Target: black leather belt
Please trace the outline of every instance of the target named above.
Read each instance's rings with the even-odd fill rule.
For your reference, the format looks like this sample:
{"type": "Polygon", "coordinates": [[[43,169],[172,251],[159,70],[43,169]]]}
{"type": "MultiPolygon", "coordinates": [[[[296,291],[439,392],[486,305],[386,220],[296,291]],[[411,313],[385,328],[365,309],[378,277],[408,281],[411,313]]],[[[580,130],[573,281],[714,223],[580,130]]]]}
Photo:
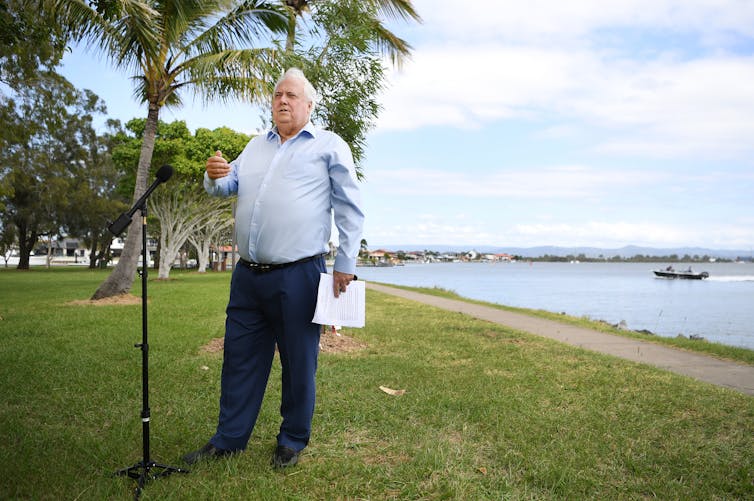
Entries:
{"type": "Polygon", "coordinates": [[[240,264],[256,272],[262,273],[280,269],[296,264],[303,263],[314,260],[324,256],[326,254],[319,254],[308,257],[295,261],[286,263],[274,264],[270,264],[258,263],[246,260],[243,258],[239,258],[239,264],[240,264]]]}

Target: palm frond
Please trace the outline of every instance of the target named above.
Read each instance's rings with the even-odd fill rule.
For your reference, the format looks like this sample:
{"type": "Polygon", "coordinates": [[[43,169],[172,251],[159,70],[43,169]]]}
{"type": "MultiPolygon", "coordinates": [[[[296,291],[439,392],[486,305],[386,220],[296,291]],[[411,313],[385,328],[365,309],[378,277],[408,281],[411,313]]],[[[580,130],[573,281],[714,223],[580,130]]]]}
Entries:
{"type": "Polygon", "coordinates": [[[271,92],[272,78],[269,73],[276,55],[276,50],[265,48],[250,48],[246,49],[225,50],[221,52],[201,55],[186,61],[182,71],[185,77],[185,83],[192,85],[207,102],[214,100],[227,101],[238,99],[254,102],[262,102],[271,92]]]}
{"type": "Polygon", "coordinates": [[[422,22],[421,18],[414,8],[410,0],[370,0],[370,3],[375,7],[379,13],[392,20],[413,20],[418,22],[422,22]]]}
{"type": "Polygon", "coordinates": [[[241,3],[221,17],[213,24],[205,27],[203,33],[197,33],[186,47],[187,52],[194,54],[219,51],[234,47],[252,47],[258,44],[260,40],[265,41],[270,33],[285,33],[287,29],[287,18],[284,9],[269,2],[257,0],[250,0],[241,3]]]}
{"type": "Polygon", "coordinates": [[[405,61],[410,57],[412,46],[407,42],[390,31],[381,22],[375,22],[373,28],[375,35],[373,42],[377,51],[388,56],[392,64],[400,68],[405,61]]]}

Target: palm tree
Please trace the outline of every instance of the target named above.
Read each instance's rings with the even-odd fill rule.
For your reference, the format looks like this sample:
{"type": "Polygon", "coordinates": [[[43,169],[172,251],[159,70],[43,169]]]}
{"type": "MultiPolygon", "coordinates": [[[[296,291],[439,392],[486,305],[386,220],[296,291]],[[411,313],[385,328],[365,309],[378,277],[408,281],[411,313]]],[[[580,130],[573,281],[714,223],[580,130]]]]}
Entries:
{"type": "MultiPolygon", "coordinates": [[[[273,53],[270,49],[254,48],[255,43],[268,37],[271,32],[286,33],[287,20],[278,7],[264,1],[250,0],[103,0],[91,2],[84,0],[53,0],[53,6],[64,22],[73,29],[77,39],[85,41],[88,47],[104,52],[115,65],[131,72],[136,83],[136,94],[149,106],[137,170],[134,202],[146,191],[160,110],[163,106],[180,105],[179,91],[190,90],[206,99],[259,101],[268,95],[269,80],[265,70],[273,53]]],[[[134,217],[118,265],[92,296],[93,300],[129,292],[133,283],[140,249],[140,220],[134,217]]]]}
{"type": "MultiPolygon", "coordinates": [[[[415,10],[410,0],[361,0],[366,7],[378,15],[368,21],[374,32],[379,51],[389,57],[392,63],[399,66],[410,54],[411,46],[405,41],[387,29],[378,16],[382,16],[391,20],[414,20],[421,23],[421,18],[415,10]]],[[[287,10],[288,20],[285,49],[287,53],[293,52],[296,40],[296,30],[298,20],[315,5],[328,0],[280,0],[287,10]]]]}

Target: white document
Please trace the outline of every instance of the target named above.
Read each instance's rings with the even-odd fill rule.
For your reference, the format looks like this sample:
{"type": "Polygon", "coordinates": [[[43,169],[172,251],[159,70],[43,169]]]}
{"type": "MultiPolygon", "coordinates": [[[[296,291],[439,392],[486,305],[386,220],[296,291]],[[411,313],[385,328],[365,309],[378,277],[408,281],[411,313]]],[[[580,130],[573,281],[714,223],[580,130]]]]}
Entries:
{"type": "Polygon", "coordinates": [[[360,280],[351,281],[347,288],[346,292],[342,292],[336,299],[333,290],[333,276],[326,273],[321,273],[316,308],[312,322],[321,325],[335,325],[360,328],[365,326],[365,282],[360,280]]]}

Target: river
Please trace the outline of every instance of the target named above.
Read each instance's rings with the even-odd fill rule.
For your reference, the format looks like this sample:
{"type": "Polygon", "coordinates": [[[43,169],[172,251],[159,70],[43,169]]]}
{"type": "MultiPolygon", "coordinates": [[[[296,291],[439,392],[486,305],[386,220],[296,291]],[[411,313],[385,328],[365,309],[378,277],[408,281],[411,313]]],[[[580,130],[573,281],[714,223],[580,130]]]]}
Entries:
{"type": "MultiPolygon", "coordinates": [[[[398,285],[443,288],[469,298],[516,307],[539,309],[618,324],[624,322],[631,330],[646,330],[661,336],[699,336],[709,341],[728,345],[754,349],[754,263],[715,263],[693,264],[694,271],[706,271],[711,275],[705,280],[674,280],[655,278],[651,270],[666,266],[662,263],[552,263],[523,261],[508,263],[434,263],[387,267],[358,267],[357,272],[360,279],[398,285]]],[[[675,269],[687,269],[688,264],[674,263],[675,269]]]]}

